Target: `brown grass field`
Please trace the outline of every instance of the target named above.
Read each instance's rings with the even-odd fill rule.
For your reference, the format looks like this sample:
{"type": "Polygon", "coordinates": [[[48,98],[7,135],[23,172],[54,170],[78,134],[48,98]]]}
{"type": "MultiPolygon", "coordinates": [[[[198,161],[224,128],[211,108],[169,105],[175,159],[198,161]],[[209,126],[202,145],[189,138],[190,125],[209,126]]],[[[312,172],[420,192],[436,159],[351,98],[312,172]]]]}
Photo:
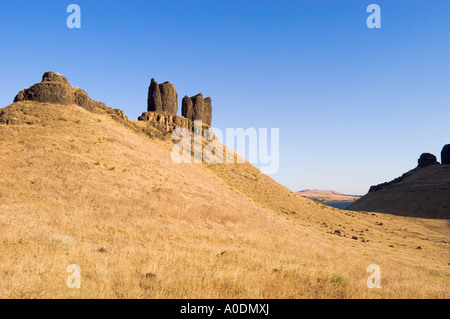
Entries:
{"type": "Polygon", "coordinates": [[[151,138],[124,125],[107,114],[91,113],[80,107],[23,102],[10,105],[6,110],[15,114],[20,123],[12,125],[0,124],[0,298],[450,298],[450,234],[448,220],[414,218],[339,210],[308,200],[280,185],[250,164],[174,164],[170,156],[172,142],[151,138]],[[366,284],[367,268],[371,263],[381,266],[381,289],[369,289],[366,284]],[[81,269],[81,289],[71,289],[65,284],[68,277],[67,266],[77,264],[81,269]]]}

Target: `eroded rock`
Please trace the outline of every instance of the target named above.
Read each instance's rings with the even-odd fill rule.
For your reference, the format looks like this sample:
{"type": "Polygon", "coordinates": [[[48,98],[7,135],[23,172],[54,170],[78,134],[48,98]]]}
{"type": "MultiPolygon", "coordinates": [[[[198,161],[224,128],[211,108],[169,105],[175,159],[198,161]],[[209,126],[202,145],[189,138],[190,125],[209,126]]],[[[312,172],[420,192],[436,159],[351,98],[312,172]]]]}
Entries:
{"type": "Polygon", "coordinates": [[[423,168],[432,165],[437,164],[437,160],[435,155],[428,153],[423,153],[418,160],[418,168],[423,168]]]}
{"type": "Polygon", "coordinates": [[[151,81],[148,92],[148,100],[147,104],[148,104],[147,110],[150,112],[162,112],[163,110],[161,95],[159,85],[153,77],[151,81]]]}
{"type": "Polygon", "coordinates": [[[441,152],[441,164],[446,165],[450,165],[450,144],[448,144],[444,146],[441,152]]]}
{"type": "Polygon", "coordinates": [[[177,102],[178,96],[176,91],[174,87],[171,83],[167,81],[159,85],[160,95],[161,93],[162,109],[163,111],[173,115],[176,115],[178,110],[178,106],[177,102]]]}

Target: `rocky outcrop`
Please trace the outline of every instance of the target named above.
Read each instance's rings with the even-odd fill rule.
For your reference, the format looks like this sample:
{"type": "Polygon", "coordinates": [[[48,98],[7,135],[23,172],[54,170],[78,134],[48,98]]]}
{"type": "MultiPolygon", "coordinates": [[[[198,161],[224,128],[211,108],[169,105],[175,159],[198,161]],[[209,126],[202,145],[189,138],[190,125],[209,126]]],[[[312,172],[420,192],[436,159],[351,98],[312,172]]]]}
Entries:
{"type": "Polygon", "coordinates": [[[178,128],[183,128],[190,129],[190,124],[188,120],[184,117],[170,114],[163,112],[145,112],[137,119],[140,121],[149,122],[153,126],[157,128],[163,132],[170,132],[178,128]]]}
{"type": "Polygon", "coordinates": [[[441,218],[450,219],[450,211],[449,207],[450,199],[450,165],[439,165],[435,156],[429,153],[423,153],[418,160],[418,166],[405,173],[392,181],[372,186],[367,194],[347,207],[346,210],[386,213],[407,216],[426,218],[441,218]]]}
{"type": "Polygon", "coordinates": [[[418,166],[415,168],[409,171],[389,182],[385,182],[377,185],[371,186],[368,193],[380,191],[391,187],[403,181],[404,179],[409,177],[413,175],[419,170],[426,167],[437,164],[439,164],[436,159],[436,158],[433,154],[427,153],[422,153],[418,160],[418,166]]]}
{"type": "Polygon", "coordinates": [[[19,92],[15,97],[14,102],[29,101],[33,101],[45,103],[60,104],[70,104],[75,103],[75,89],[71,87],[67,79],[62,75],[52,72],[45,72],[41,82],[19,92]]]}
{"type": "Polygon", "coordinates": [[[193,118],[190,120],[194,121],[199,120],[203,121],[204,109],[204,96],[200,93],[190,98],[192,99],[193,107],[193,118]]]}
{"type": "MultiPolygon", "coordinates": [[[[208,130],[211,124],[212,107],[210,98],[205,99],[201,93],[191,98],[187,97],[183,98],[182,107],[182,112],[183,116],[177,116],[178,106],[177,101],[178,97],[174,86],[168,81],[158,85],[155,79],[152,79],[149,87],[147,104],[148,112],[143,113],[137,120],[148,122],[150,126],[156,128],[160,134],[164,134],[172,132],[175,128],[185,128],[200,134],[207,132],[212,135],[208,130]],[[197,120],[202,120],[202,126],[195,126],[193,122],[197,120]]],[[[14,102],[30,101],[64,105],[75,104],[93,112],[101,110],[108,112],[116,119],[121,120],[127,119],[123,111],[107,107],[104,103],[92,100],[84,90],[71,86],[68,80],[63,75],[53,72],[46,72],[42,77],[42,81],[26,89],[20,91],[15,97],[14,102]]],[[[19,122],[14,114],[1,114],[0,123],[13,124],[19,122]]]]}
{"type": "Polygon", "coordinates": [[[15,97],[14,102],[28,101],[32,101],[44,103],[61,104],[67,105],[68,104],[75,104],[87,108],[92,108],[96,107],[98,102],[91,100],[88,95],[84,90],[71,86],[68,80],[64,76],[54,72],[45,72],[41,82],[19,92],[15,97]]]}
{"type": "Polygon", "coordinates": [[[63,76],[63,75],[53,72],[49,71],[51,72],[45,72],[42,77],[42,82],[55,82],[62,83],[62,84],[70,86],[70,84],[66,77],[63,76]]]}
{"type": "Polygon", "coordinates": [[[158,84],[155,79],[152,78],[151,83],[149,87],[148,95],[147,110],[150,112],[165,112],[169,114],[176,115],[178,110],[178,98],[177,93],[173,85],[168,81],[161,84],[158,84]]]}
{"type": "Polygon", "coordinates": [[[162,105],[163,111],[168,113],[171,114],[176,115],[178,110],[178,96],[176,91],[174,87],[171,83],[167,81],[159,85],[159,87],[161,95],[162,105]]]}
{"type": "Polygon", "coordinates": [[[212,106],[211,97],[204,98],[203,94],[200,93],[192,97],[184,96],[182,104],[182,116],[186,117],[191,121],[201,120],[203,124],[206,124],[207,126],[211,126],[212,114],[212,106]]]}
{"type": "Polygon", "coordinates": [[[450,144],[448,144],[444,146],[441,152],[441,164],[446,165],[450,165],[450,144]]]}
{"type": "Polygon", "coordinates": [[[432,165],[437,164],[437,160],[435,155],[428,153],[423,153],[418,160],[418,164],[417,168],[423,168],[432,165]]]}
{"type": "Polygon", "coordinates": [[[151,83],[149,87],[148,93],[147,110],[150,112],[163,112],[161,95],[158,83],[156,82],[154,78],[151,78],[151,83]]]}
{"type": "Polygon", "coordinates": [[[367,194],[347,207],[346,210],[386,213],[407,216],[426,218],[450,219],[450,211],[449,207],[450,199],[450,165],[439,165],[435,156],[429,153],[423,153],[418,160],[418,166],[392,181],[372,186],[367,194]]]}
{"type": "Polygon", "coordinates": [[[192,121],[193,119],[193,103],[191,98],[187,96],[185,96],[182,101],[182,116],[192,121]]]}
{"type": "Polygon", "coordinates": [[[203,123],[204,123],[209,126],[211,126],[212,118],[212,102],[210,97],[206,97],[204,101],[204,106],[203,123]]]}
{"type": "MultiPolygon", "coordinates": [[[[165,118],[168,116],[176,116],[178,109],[177,101],[178,97],[177,93],[173,85],[169,81],[159,84],[152,77],[148,92],[147,109],[147,113],[144,113],[138,118],[142,121],[158,122],[157,118],[165,118]],[[147,114],[148,112],[156,112],[156,116],[151,116],[147,114]]],[[[185,96],[182,100],[182,105],[181,109],[182,117],[186,118],[189,122],[189,126],[193,128],[193,122],[200,120],[202,121],[202,125],[211,126],[212,116],[212,106],[211,97],[204,98],[203,94],[200,93],[192,97],[185,96]]],[[[167,125],[169,128],[173,126],[168,121],[167,125]]]]}
{"type": "Polygon", "coordinates": [[[82,107],[90,111],[94,111],[98,109],[104,110],[112,114],[117,118],[122,119],[127,118],[121,110],[109,108],[104,103],[92,100],[84,90],[76,87],[72,87],[66,77],[60,74],[53,72],[47,72],[43,74],[41,82],[33,85],[30,87],[19,92],[14,99],[14,102],[32,101],[36,102],[67,105],[74,104],[82,107]]]}

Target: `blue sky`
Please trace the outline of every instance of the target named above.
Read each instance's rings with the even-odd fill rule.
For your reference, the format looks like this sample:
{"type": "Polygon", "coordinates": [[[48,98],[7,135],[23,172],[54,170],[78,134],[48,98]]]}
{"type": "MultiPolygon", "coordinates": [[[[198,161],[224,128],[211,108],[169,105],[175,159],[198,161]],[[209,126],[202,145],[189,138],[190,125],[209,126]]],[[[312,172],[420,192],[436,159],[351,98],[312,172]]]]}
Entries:
{"type": "Polygon", "coordinates": [[[393,179],[416,165],[417,159],[422,152],[430,152],[438,156],[444,144],[450,143],[450,1],[384,1],[312,1],[217,1],[99,1],[0,1],[0,107],[9,105],[19,90],[40,81],[43,72],[51,70],[66,75],[71,84],[85,89],[92,98],[124,110],[128,117],[135,119],[146,109],[147,90],[152,76],[159,82],[170,80],[175,86],[180,98],[201,92],[213,99],[213,126],[224,130],[228,127],[280,128],[280,170],[273,178],[295,191],[308,188],[331,189],[346,193],[364,194],[371,185],[393,179]],[[68,29],[66,7],[74,2],[81,7],[81,29],[68,29]],[[368,29],[366,7],[374,2],[381,7],[381,29],[368,29]]]}

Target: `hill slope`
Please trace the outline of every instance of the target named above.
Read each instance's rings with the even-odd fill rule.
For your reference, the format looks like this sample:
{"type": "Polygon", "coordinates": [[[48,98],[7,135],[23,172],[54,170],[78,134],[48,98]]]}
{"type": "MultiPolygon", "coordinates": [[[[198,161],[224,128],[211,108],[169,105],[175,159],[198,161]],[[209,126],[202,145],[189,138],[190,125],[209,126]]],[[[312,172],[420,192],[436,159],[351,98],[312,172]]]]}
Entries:
{"type": "Polygon", "coordinates": [[[316,201],[328,203],[331,202],[351,202],[356,200],[360,198],[360,197],[352,195],[346,195],[335,191],[329,190],[313,190],[310,189],[296,192],[302,196],[316,201]]]}
{"type": "Polygon", "coordinates": [[[0,298],[307,298],[450,297],[449,245],[450,234],[445,220],[420,220],[389,215],[369,214],[332,209],[304,198],[280,185],[249,164],[173,164],[170,155],[172,142],[149,137],[144,124],[120,118],[106,111],[94,113],[75,105],[61,105],[30,102],[18,102],[0,110],[14,120],[0,124],[0,298]],[[366,266],[376,263],[382,268],[382,289],[366,288],[366,266]],[[70,289],[66,286],[67,266],[75,263],[81,267],[81,289],[70,289]]]}
{"type": "Polygon", "coordinates": [[[394,214],[398,215],[428,218],[450,219],[450,165],[441,165],[438,164],[412,170],[392,182],[373,187],[370,192],[357,201],[352,204],[346,209],[360,211],[369,211],[394,214]]]}

